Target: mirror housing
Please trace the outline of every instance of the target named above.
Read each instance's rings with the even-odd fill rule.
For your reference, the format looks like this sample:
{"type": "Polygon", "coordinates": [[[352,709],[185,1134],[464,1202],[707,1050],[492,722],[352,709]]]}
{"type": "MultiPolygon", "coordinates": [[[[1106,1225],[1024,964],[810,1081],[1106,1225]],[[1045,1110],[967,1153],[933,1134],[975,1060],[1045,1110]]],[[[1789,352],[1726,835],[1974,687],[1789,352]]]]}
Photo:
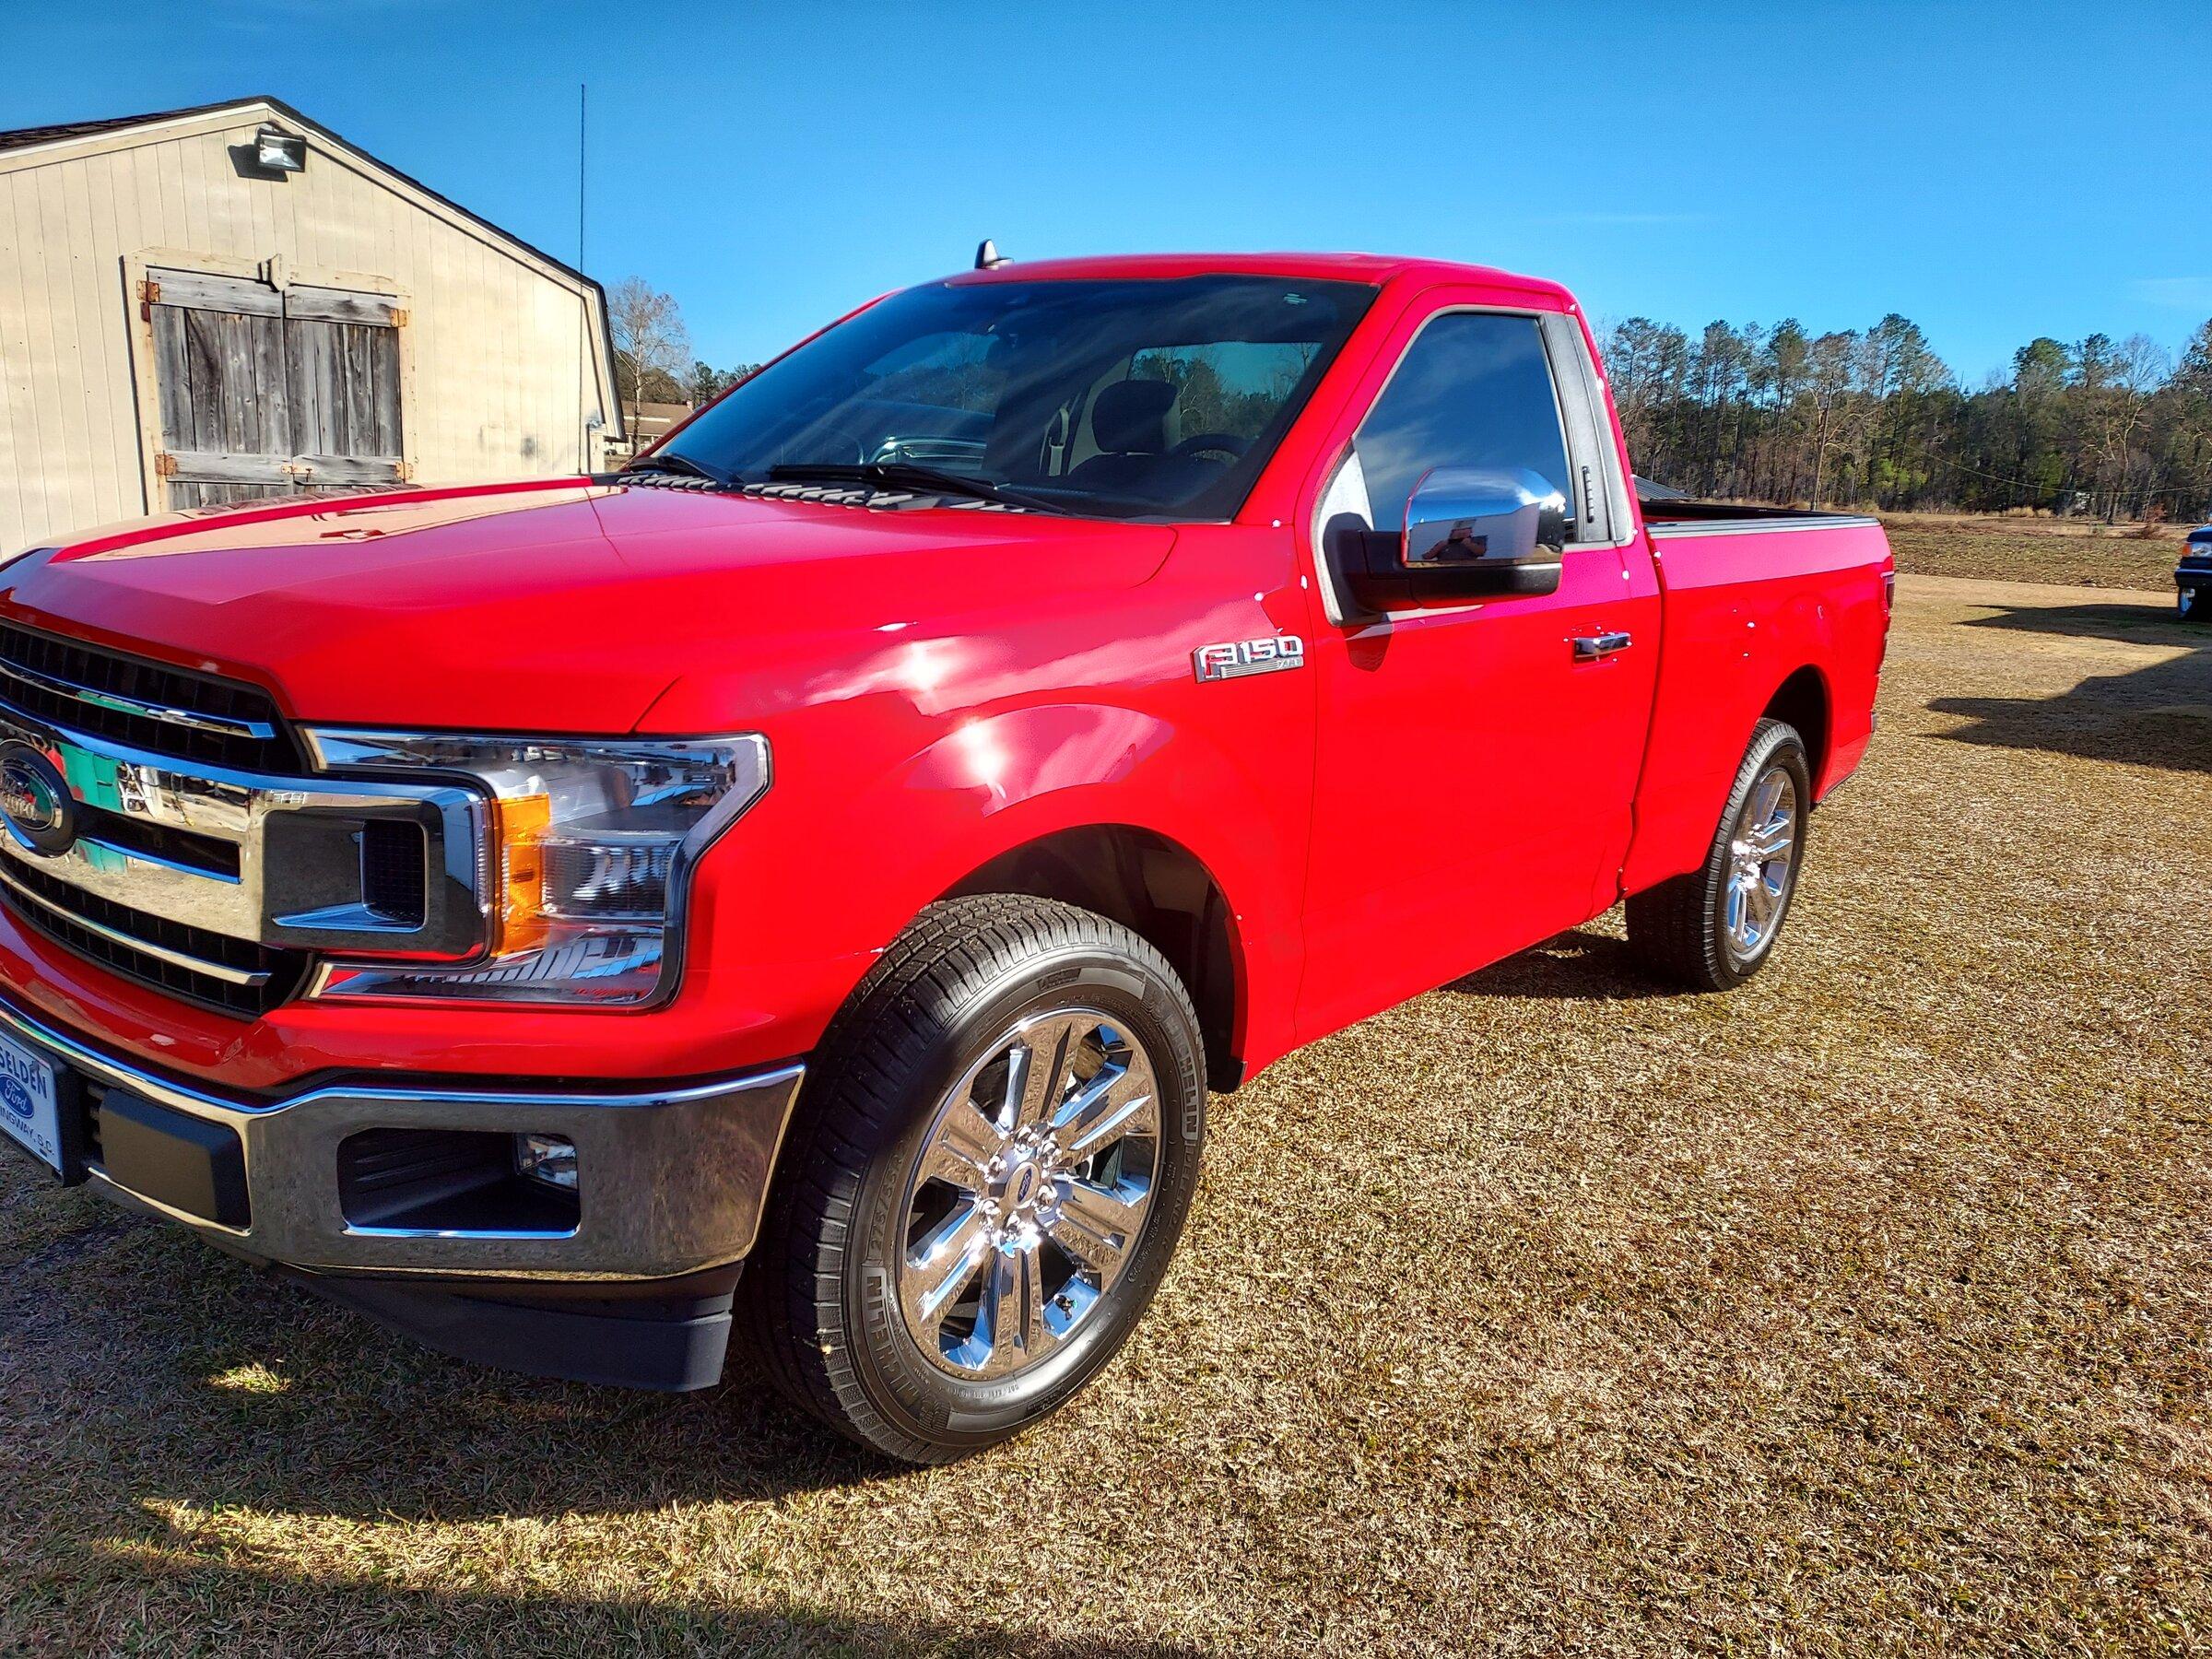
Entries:
{"type": "Polygon", "coordinates": [[[1409,496],[1406,516],[1403,562],[1410,572],[1439,570],[1495,571],[1547,565],[1556,571],[1563,558],[1566,537],[1565,500],[1561,493],[1534,471],[1439,467],[1425,475],[1409,496]]]}
{"type": "Polygon", "coordinates": [[[1409,496],[1401,534],[1371,533],[1345,535],[1339,567],[1355,599],[1371,610],[1388,610],[1476,597],[1550,594],[1560,586],[1567,524],[1565,499],[1559,489],[1533,470],[1438,466],[1423,476],[1409,496]]]}

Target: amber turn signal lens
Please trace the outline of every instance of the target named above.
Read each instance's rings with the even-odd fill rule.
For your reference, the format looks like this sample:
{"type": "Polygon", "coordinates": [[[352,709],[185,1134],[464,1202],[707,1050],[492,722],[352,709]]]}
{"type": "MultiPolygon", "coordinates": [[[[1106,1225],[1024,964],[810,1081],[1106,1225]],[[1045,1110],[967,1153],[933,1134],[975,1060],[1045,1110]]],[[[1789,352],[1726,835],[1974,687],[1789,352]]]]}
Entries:
{"type": "Polygon", "coordinates": [[[548,929],[545,910],[546,837],[551,826],[551,802],[544,795],[533,795],[493,802],[499,878],[499,901],[492,954],[502,955],[535,948],[544,943],[548,929]]]}

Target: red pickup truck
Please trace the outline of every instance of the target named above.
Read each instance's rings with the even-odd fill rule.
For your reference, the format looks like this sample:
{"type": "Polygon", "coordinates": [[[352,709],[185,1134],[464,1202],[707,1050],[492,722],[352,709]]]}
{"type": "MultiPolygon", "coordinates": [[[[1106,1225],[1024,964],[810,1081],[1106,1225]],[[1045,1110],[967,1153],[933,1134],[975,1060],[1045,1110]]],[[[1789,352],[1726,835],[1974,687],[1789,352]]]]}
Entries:
{"type": "Polygon", "coordinates": [[[1725,990],[1763,967],[1787,916],[1812,809],[1862,758],[1888,629],[1891,559],[1871,520],[1638,499],[1589,328],[1560,287],[1478,267],[1361,255],[1086,259],[981,269],[880,299],[790,350],[615,476],[177,513],[28,552],[0,571],[0,1125],[59,1176],[167,1218],[453,1353],[556,1375],[682,1390],[716,1382],[733,1328],[750,1333],[780,1387],[833,1426],[900,1458],[939,1461],[997,1441],[1070,1397],[1124,1341],[1161,1277],[1191,1201],[1209,1101],[1290,1049],[1626,902],[1630,940],[1655,971],[1690,989],[1725,990]]]}

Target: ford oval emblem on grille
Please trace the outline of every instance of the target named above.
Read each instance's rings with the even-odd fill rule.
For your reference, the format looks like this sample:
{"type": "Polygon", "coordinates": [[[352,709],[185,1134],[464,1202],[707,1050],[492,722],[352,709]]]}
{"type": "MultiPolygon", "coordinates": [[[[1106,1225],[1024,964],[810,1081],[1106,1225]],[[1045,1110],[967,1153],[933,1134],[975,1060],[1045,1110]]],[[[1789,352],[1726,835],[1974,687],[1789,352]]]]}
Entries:
{"type": "Polygon", "coordinates": [[[26,743],[12,741],[0,746],[0,817],[20,842],[40,853],[53,856],[65,852],[76,841],[74,800],[61,773],[45,756],[26,743]]]}

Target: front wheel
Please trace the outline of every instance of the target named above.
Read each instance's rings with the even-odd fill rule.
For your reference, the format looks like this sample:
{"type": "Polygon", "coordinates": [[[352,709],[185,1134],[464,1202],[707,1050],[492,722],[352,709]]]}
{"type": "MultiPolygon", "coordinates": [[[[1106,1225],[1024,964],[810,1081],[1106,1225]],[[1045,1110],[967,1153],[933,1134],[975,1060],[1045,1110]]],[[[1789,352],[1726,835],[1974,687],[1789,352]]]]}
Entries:
{"type": "Polygon", "coordinates": [[[1808,758],[1801,735],[1786,723],[1762,719],[1755,729],[1703,865],[1627,900],[1629,945],[1657,974],[1692,989],[1724,992],[1757,974],[1771,957],[1793,900],[1804,853],[1812,787],[1808,758]]]}
{"type": "Polygon", "coordinates": [[[2207,591],[2203,587],[2185,587],[2177,588],[2177,613],[2180,619],[2185,621],[2201,621],[2212,617],[2212,606],[2208,606],[2205,596],[2207,591]]]}
{"type": "Polygon", "coordinates": [[[1060,902],[986,895],[931,906],[879,961],[825,1037],[784,1150],[762,1234],[744,1281],[751,1333],[778,1387],[836,1430],[884,1453],[916,1464],[942,1463],[998,1442],[1066,1402],[1116,1353],[1147,1305],[1179,1239],[1196,1180],[1204,1124],[1204,1050],[1184,986],[1152,947],[1118,924],[1060,902]]]}

